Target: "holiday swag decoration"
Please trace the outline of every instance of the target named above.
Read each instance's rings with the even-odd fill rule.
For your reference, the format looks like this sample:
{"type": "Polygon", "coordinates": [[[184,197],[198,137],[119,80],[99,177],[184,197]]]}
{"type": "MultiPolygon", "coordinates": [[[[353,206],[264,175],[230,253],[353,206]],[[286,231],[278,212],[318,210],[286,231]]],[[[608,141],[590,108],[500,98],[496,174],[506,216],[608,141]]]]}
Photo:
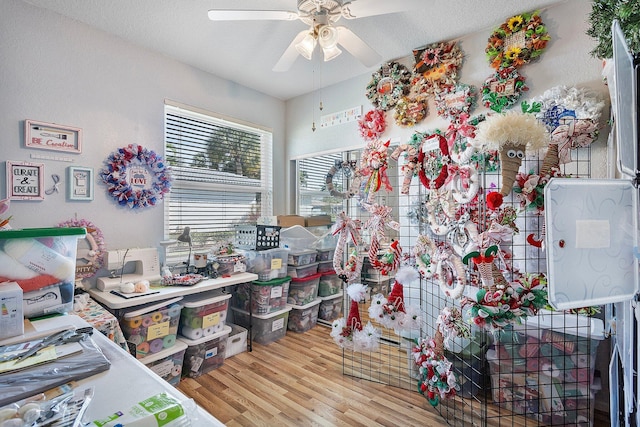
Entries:
{"type": "Polygon", "coordinates": [[[137,144],[129,144],[128,146],[121,148],[110,154],[106,161],[106,167],[100,171],[100,176],[107,187],[109,193],[120,205],[135,209],[148,207],[156,205],[170,191],[172,179],[169,169],[160,155],[137,144]]]}
{"type": "Polygon", "coordinates": [[[518,170],[525,155],[534,153],[547,145],[549,138],[545,126],[538,121],[534,115],[517,112],[509,112],[501,114],[496,114],[487,118],[484,122],[479,123],[475,138],[481,145],[490,149],[498,150],[500,158],[501,168],[502,185],[499,192],[491,192],[487,194],[486,199],[487,207],[492,210],[501,206],[503,199],[511,192],[518,170]]]}
{"type": "Polygon", "coordinates": [[[383,187],[386,191],[391,192],[392,188],[387,172],[388,166],[388,148],[391,140],[384,142],[377,140],[367,142],[362,154],[359,171],[360,176],[368,178],[364,186],[364,201],[371,203],[376,193],[383,187]]]}

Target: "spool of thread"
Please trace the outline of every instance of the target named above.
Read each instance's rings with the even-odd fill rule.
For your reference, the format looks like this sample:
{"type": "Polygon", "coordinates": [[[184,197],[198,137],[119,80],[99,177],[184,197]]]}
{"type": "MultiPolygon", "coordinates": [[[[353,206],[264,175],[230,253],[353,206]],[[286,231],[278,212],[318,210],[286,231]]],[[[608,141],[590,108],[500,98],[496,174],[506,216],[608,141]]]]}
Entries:
{"type": "Polygon", "coordinates": [[[142,324],[142,318],[140,317],[136,317],[132,319],[131,319],[127,322],[127,326],[131,329],[138,329],[142,324]]]}
{"type": "Polygon", "coordinates": [[[75,261],[62,255],[54,250],[34,239],[12,239],[6,241],[4,247],[4,251],[10,256],[25,266],[40,274],[48,274],[55,277],[60,280],[74,279],[75,271],[75,261]]]}
{"type": "Polygon", "coordinates": [[[154,323],[152,317],[148,316],[142,319],[142,326],[146,328],[147,328],[153,324],[154,323]]]}
{"type": "Polygon", "coordinates": [[[162,320],[163,316],[162,312],[154,312],[151,316],[153,323],[158,323],[162,320]]]}
{"type": "Polygon", "coordinates": [[[160,338],[152,340],[149,345],[150,347],[149,352],[153,354],[157,353],[163,349],[164,348],[163,339],[160,338]]]}
{"type": "Polygon", "coordinates": [[[211,326],[210,327],[204,328],[204,333],[203,331],[204,336],[209,336],[214,334],[215,332],[215,327],[211,326]]]}
{"type": "Polygon", "coordinates": [[[141,358],[149,354],[150,347],[149,342],[146,341],[141,343],[136,346],[136,352],[137,358],[141,358]]]}
{"type": "Polygon", "coordinates": [[[192,328],[202,328],[203,324],[203,318],[201,317],[193,317],[189,323],[189,326],[192,328]]]}
{"type": "Polygon", "coordinates": [[[202,328],[197,328],[183,327],[181,331],[181,334],[190,339],[195,340],[199,339],[203,337],[204,332],[202,328]]]}
{"type": "Polygon", "coordinates": [[[173,327],[173,326],[169,328],[169,334],[172,334],[177,335],[178,331],[178,327],[177,326],[173,327]]]}
{"type": "Polygon", "coordinates": [[[163,348],[169,348],[173,346],[176,342],[176,335],[171,334],[166,336],[162,339],[163,343],[163,348]]]}
{"type": "Polygon", "coordinates": [[[136,346],[144,342],[144,337],[141,335],[131,335],[128,339],[128,341],[136,345],[136,346]]]}
{"type": "Polygon", "coordinates": [[[168,315],[173,318],[179,316],[181,312],[182,308],[179,304],[172,304],[168,309],[168,315]]]}

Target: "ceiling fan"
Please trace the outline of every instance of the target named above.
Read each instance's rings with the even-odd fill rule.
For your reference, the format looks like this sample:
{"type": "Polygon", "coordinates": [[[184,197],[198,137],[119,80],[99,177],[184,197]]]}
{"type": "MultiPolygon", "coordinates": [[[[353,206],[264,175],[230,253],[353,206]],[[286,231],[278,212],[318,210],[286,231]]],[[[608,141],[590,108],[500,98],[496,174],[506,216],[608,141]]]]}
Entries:
{"type": "Polygon", "coordinates": [[[299,54],[310,60],[317,44],[321,47],[324,57],[324,61],[330,61],[342,53],[341,46],[366,66],[370,67],[382,61],[380,55],[347,27],[334,25],[340,18],[353,19],[393,13],[408,10],[419,5],[419,0],[297,0],[297,11],[273,10],[213,9],[208,12],[209,19],[216,21],[251,20],[284,20],[289,21],[300,20],[310,27],[298,33],[275,65],[273,71],[287,71],[293,64],[299,54]]]}

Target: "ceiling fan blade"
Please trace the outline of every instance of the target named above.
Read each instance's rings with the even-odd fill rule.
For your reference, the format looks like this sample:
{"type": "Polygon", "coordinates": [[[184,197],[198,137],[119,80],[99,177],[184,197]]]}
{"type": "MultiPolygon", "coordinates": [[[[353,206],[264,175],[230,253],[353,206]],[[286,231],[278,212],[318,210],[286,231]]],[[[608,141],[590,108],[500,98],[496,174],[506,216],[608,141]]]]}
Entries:
{"type": "Polygon", "coordinates": [[[213,9],[208,11],[208,16],[210,20],[217,21],[251,20],[285,20],[290,21],[298,19],[299,17],[297,12],[277,10],[231,10],[213,9]]]}
{"type": "Polygon", "coordinates": [[[345,48],[347,51],[361,62],[367,67],[373,66],[379,63],[383,59],[380,55],[349,29],[343,26],[336,26],[339,33],[338,44],[345,48]]]}
{"type": "Polygon", "coordinates": [[[424,7],[424,0],[396,0],[392,1],[386,0],[374,0],[360,1],[354,0],[352,1],[346,1],[343,8],[343,17],[347,19],[353,19],[400,12],[419,9],[420,7],[424,7]]]}
{"type": "Polygon", "coordinates": [[[309,29],[305,29],[297,34],[283,54],[278,61],[274,66],[272,70],[275,72],[284,72],[290,69],[293,64],[299,55],[295,45],[300,42],[309,32],[309,29]]]}

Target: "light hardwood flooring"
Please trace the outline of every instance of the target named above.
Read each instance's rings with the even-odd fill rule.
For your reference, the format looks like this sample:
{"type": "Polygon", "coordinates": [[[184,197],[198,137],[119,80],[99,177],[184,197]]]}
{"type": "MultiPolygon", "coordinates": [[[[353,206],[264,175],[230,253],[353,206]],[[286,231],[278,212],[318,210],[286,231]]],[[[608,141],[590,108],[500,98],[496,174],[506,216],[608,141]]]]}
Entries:
{"type": "MultiPolygon", "coordinates": [[[[195,379],[184,378],[178,388],[228,427],[253,426],[361,426],[365,427],[382,426],[418,426],[427,427],[448,425],[441,415],[417,392],[349,376],[343,373],[343,355],[330,336],[328,327],[319,325],[302,334],[288,332],[285,337],[266,346],[254,343],[252,352],[244,352],[227,359],[221,367],[195,379]]],[[[462,403],[451,402],[440,408],[446,415],[450,425],[482,425],[483,416],[477,414],[478,409],[494,405],[482,405],[476,401],[474,406],[466,408],[475,413],[470,424],[467,414],[464,422],[455,422],[455,414],[462,414],[462,403]]],[[[532,426],[537,424],[532,419],[510,416],[501,420],[489,407],[489,420],[486,425],[532,426]]],[[[600,413],[596,418],[595,427],[609,425],[606,416],[600,413]]]]}

